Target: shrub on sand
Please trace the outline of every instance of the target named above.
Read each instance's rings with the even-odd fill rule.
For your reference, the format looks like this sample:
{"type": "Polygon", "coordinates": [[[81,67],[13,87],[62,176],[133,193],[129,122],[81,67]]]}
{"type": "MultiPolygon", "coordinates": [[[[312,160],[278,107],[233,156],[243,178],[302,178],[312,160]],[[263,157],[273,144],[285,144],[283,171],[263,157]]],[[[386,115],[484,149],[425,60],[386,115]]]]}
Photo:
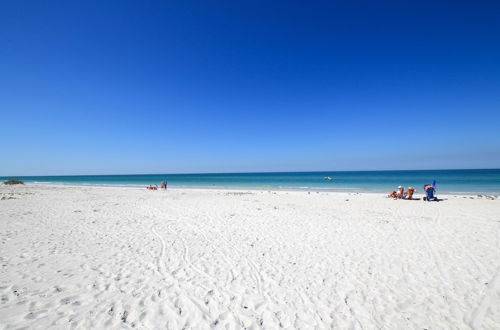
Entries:
{"type": "Polygon", "coordinates": [[[7,185],[22,184],[24,184],[24,182],[20,180],[12,179],[4,181],[4,184],[7,185]]]}

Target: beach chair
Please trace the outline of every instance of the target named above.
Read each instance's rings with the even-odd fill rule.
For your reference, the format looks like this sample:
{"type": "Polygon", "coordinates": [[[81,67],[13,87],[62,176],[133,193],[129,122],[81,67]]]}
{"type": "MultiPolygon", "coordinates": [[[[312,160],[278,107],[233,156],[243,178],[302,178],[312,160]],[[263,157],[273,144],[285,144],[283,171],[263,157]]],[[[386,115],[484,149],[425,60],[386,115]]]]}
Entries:
{"type": "Polygon", "coordinates": [[[435,195],[435,189],[433,185],[427,184],[428,185],[424,185],[424,190],[426,194],[423,198],[424,201],[437,201],[437,197],[435,195]]]}

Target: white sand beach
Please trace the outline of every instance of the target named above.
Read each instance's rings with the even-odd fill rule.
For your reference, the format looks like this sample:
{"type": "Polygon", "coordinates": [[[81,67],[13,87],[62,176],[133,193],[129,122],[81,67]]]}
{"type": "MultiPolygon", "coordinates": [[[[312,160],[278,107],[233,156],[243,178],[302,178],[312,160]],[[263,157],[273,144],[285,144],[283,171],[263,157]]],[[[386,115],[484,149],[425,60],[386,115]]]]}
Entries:
{"type": "Polygon", "coordinates": [[[474,196],[439,196],[444,201],[434,202],[391,200],[380,194],[358,194],[323,192],[192,190],[147,191],[135,188],[50,186],[39,185],[2,186],[0,193],[0,329],[133,329],[472,329],[500,329],[500,199],[493,200],[474,196]]]}

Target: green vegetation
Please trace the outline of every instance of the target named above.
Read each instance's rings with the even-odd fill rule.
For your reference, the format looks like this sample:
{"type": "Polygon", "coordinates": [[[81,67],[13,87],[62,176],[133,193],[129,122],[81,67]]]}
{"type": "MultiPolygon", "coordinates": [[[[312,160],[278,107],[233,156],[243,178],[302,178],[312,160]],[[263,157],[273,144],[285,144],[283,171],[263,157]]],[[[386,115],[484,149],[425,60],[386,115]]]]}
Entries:
{"type": "Polygon", "coordinates": [[[4,184],[9,185],[20,184],[24,184],[24,182],[20,180],[12,179],[4,181],[4,184]]]}

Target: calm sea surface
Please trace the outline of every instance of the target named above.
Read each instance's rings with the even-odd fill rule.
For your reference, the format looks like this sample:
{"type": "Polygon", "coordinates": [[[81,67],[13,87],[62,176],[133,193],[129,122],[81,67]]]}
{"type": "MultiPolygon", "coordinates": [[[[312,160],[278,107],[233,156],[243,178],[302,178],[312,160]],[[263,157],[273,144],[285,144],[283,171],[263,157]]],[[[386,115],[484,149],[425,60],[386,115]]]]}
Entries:
{"type": "MultiPolygon", "coordinates": [[[[479,169],[477,170],[443,170],[393,171],[351,171],[301,172],[266,173],[237,173],[215,174],[159,174],[137,175],[92,175],[70,176],[33,176],[15,177],[29,183],[45,183],[75,185],[143,186],[150,184],[158,184],[163,180],[167,180],[169,187],[206,188],[277,189],[349,191],[358,192],[387,192],[394,189],[399,185],[416,187],[417,191],[422,192],[423,185],[436,180],[438,192],[462,194],[471,193],[500,194],[500,169],[479,169]],[[331,176],[332,180],[324,179],[331,176]]],[[[13,177],[0,177],[2,181],[13,177]]]]}

